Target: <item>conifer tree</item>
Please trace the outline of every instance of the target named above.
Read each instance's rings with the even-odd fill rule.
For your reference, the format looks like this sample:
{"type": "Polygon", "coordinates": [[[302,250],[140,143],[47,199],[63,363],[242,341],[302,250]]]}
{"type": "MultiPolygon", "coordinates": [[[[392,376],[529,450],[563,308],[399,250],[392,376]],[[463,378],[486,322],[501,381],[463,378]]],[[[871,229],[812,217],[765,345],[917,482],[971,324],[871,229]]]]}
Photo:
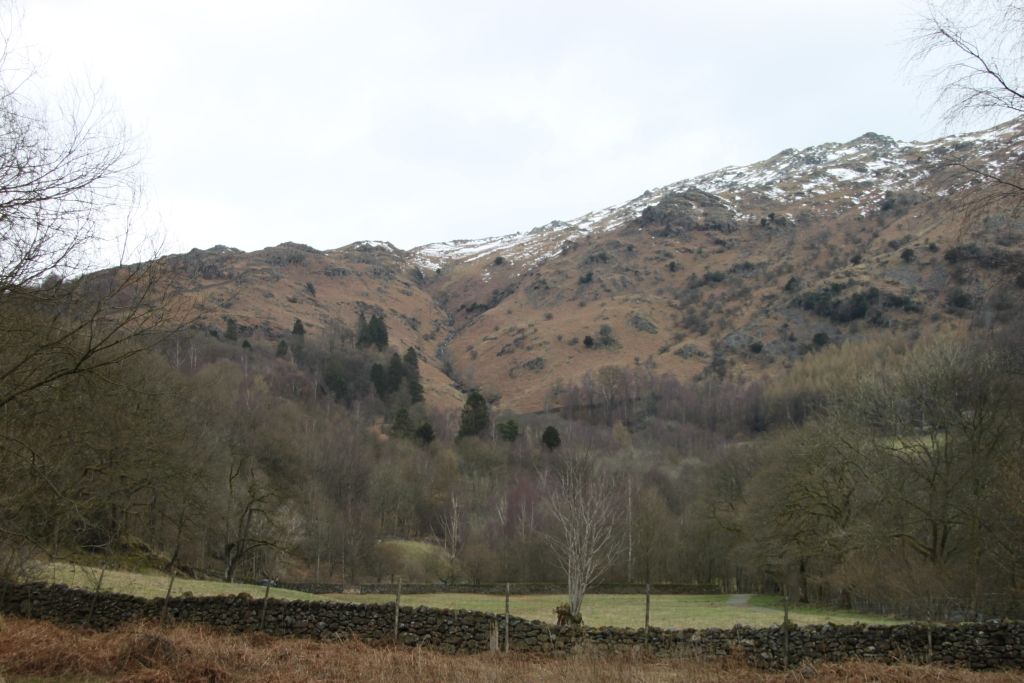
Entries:
{"type": "Polygon", "coordinates": [[[474,390],[468,396],[461,415],[460,429],[458,433],[459,437],[478,435],[486,430],[490,421],[488,405],[485,398],[478,391],[474,390]]]}
{"type": "Polygon", "coordinates": [[[560,446],[561,442],[560,435],[557,429],[553,426],[548,425],[542,433],[541,441],[548,449],[553,451],[556,448],[560,446]]]}

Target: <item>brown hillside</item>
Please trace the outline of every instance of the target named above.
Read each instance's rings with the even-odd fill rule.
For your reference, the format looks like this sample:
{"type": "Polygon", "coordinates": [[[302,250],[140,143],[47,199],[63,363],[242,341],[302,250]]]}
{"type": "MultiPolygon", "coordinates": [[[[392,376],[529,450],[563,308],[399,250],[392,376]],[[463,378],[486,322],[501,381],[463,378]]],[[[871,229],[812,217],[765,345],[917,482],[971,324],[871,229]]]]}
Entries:
{"type": "Polygon", "coordinates": [[[1011,202],[992,193],[994,187],[963,167],[1001,173],[1016,160],[1017,121],[985,132],[922,143],[904,143],[870,133],[849,142],[783,152],[761,163],[723,170],[647,192],[634,200],[566,222],[555,222],[529,232],[492,239],[438,244],[402,251],[386,243],[363,242],[324,252],[290,242],[249,254],[222,247],[167,258],[179,293],[198,304],[201,324],[220,330],[230,316],[253,339],[271,341],[288,333],[297,317],[314,337],[339,320],[352,328],[360,310],[384,315],[393,347],[420,351],[428,402],[450,409],[461,404],[460,390],[478,386],[501,410],[532,411],[559,404],[559,386],[613,375],[606,367],[641,367],[654,374],[670,373],[685,379],[718,375],[752,379],[775,372],[823,344],[876,335],[905,334],[990,320],[1020,300],[1023,228],[1011,202]]]}

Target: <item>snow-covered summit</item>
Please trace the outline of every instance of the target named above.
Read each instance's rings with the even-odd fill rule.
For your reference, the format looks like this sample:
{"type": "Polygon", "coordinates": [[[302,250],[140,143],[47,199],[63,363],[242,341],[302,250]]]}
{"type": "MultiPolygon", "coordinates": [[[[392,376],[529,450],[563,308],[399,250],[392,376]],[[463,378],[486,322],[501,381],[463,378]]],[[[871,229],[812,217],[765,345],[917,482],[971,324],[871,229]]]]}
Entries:
{"type": "Polygon", "coordinates": [[[765,201],[783,205],[789,210],[813,205],[817,210],[835,212],[855,208],[863,214],[882,201],[890,190],[915,190],[952,157],[971,158],[994,170],[1004,163],[1006,151],[1024,130],[1024,119],[1017,119],[980,132],[949,136],[926,142],[903,142],[871,131],[845,143],[827,143],[803,149],[786,149],[768,159],[743,166],[731,166],[644,192],[641,196],[565,221],[554,221],[534,229],[502,236],[428,244],[409,250],[419,265],[433,269],[455,262],[467,262],[502,255],[525,267],[560,253],[563,243],[591,232],[613,230],[641,216],[646,208],[654,206],[669,196],[694,188],[718,196],[739,222],[755,218],[743,212],[744,208],[765,201]]]}

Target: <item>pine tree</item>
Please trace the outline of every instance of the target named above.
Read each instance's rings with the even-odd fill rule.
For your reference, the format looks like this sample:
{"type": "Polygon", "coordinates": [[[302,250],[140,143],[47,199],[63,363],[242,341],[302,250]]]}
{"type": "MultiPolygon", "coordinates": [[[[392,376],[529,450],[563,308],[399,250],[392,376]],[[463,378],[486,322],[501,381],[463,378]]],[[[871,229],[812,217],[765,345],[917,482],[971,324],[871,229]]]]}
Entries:
{"type": "Polygon", "coordinates": [[[376,346],[378,350],[383,351],[388,345],[388,334],[386,326],[383,319],[375,314],[371,316],[367,326],[369,343],[376,346]]]}
{"type": "Polygon", "coordinates": [[[386,383],[387,393],[392,394],[398,390],[406,373],[405,365],[397,352],[392,354],[387,370],[386,383]]]}
{"type": "Polygon", "coordinates": [[[559,447],[561,443],[560,435],[557,429],[553,426],[547,426],[542,434],[541,441],[548,449],[553,451],[554,449],[559,447]]]}
{"type": "Polygon", "coordinates": [[[413,435],[413,428],[409,413],[406,408],[401,408],[396,413],[391,426],[391,433],[396,436],[405,438],[413,435]]]}
{"type": "Polygon", "coordinates": [[[356,342],[358,347],[365,347],[369,346],[373,343],[370,335],[369,326],[364,313],[360,311],[357,326],[356,342]]]}
{"type": "Polygon", "coordinates": [[[296,319],[293,326],[292,333],[294,335],[304,335],[305,333],[304,325],[300,319],[296,319]]]}
{"type": "Polygon", "coordinates": [[[383,365],[376,363],[371,367],[370,374],[370,378],[373,385],[379,398],[384,400],[388,394],[387,387],[387,373],[383,365]]]}
{"type": "Polygon", "coordinates": [[[508,421],[497,424],[497,430],[500,437],[503,441],[513,442],[517,439],[519,432],[519,427],[514,419],[509,419],[508,421]]]}
{"type": "Polygon", "coordinates": [[[226,318],[226,328],[224,338],[232,341],[237,340],[238,336],[237,322],[232,318],[226,318]]]}
{"type": "Polygon", "coordinates": [[[409,347],[403,357],[406,371],[405,375],[407,382],[407,386],[412,404],[424,401],[424,393],[419,371],[418,362],[418,357],[415,349],[409,347]]]}
{"type": "Polygon", "coordinates": [[[435,439],[435,434],[432,425],[428,422],[424,421],[416,430],[414,434],[415,438],[424,445],[428,445],[435,439]]]}
{"type": "Polygon", "coordinates": [[[287,342],[282,338],[278,343],[276,351],[276,357],[285,357],[288,353],[289,348],[287,342]]]}
{"type": "Polygon", "coordinates": [[[489,425],[489,409],[485,398],[478,391],[472,390],[467,398],[461,416],[460,428],[457,437],[474,436],[485,431],[489,425]]]}

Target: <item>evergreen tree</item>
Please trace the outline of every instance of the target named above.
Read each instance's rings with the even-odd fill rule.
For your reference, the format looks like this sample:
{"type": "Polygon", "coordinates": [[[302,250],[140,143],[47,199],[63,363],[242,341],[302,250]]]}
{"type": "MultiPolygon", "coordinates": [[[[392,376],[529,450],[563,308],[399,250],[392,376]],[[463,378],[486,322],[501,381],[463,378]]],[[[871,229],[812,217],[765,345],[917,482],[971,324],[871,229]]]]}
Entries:
{"type": "Polygon", "coordinates": [[[419,371],[418,362],[418,357],[414,348],[409,347],[403,357],[403,361],[405,365],[407,385],[412,404],[424,401],[424,393],[419,371]]]}
{"type": "Polygon", "coordinates": [[[370,374],[370,378],[378,396],[382,400],[386,399],[388,393],[387,388],[387,373],[383,365],[376,363],[371,367],[370,374]]]}
{"type": "Polygon", "coordinates": [[[478,391],[472,390],[467,398],[461,416],[460,428],[457,437],[474,436],[485,431],[489,425],[489,409],[485,398],[478,391]]]}
{"type": "Polygon", "coordinates": [[[435,434],[432,425],[428,422],[425,421],[415,430],[414,437],[424,445],[428,445],[435,439],[435,434]]]}
{"type": "Polygon", "coordinates": [[[287,342],[282,338],[278,343],[276,351],[276,357],[285,357],[288,353],[289,348],[287,342]]]}
{"type": "Polygon", "coordinates": [[[424,402],[424,390],[418,376],[407,378],[407,386],[411,402],[414,403],[424,402]]]}
{"type": "Polygon", "coordinates": [[[407,408],[401,408],[396,413],[391,426],[391,433],[396,436],[404,438],[411,436],[414,432],[412,422],[407,408]]]}
{"type": "Polygon", "coordinates": [[[541,441],[548,449],[553,451],[554,449],[559,447],[561,443],[560,435],[557,429],[553,426],[547,426],[542,434],[541,441]]]}
{"type": "Polygon", "coordinates": [[[497,430],[499,435],[502,440],[510,442],[514,442],[518,436],[519,432],[519,427],[514,419],[509,419],[508,421],[497,424],[497,430]]]}
{"type": "Polygon", "coordinates": [[[388,394],[392,394],[398,390],[406,373],[402,359],[397,352],[392,355],[388,365],[386,379],[386,388],[388,394]]]}
{"type": "Polygon", "coordinates": [[[292,333],[294,335],[301,336],[305,334],[304,325],[300,319],[296,319],[293,326],[292,333]]]}
{"type": "Polygon", "coordinates": [[[357,325],[356,342],[358,347],[363,348],[371,345],[372,343],[369,330],[369,326],[364,313],[360,311],[357,325]]]}
{"type": "Polygon", "coordinates": [[[238,336],[237,322],[232,318],[226,318],[226,328],[224,336],[227,339],[232,341],[237,340],[238,336]]]}
{"type": "Polygon", "coordinates": [[[388,334],[386,326],[383,319],[374,313],[367,324],[367,332],[369,343],[375,346],[378,350],[383,351],[388,345],[388,334]]]}

